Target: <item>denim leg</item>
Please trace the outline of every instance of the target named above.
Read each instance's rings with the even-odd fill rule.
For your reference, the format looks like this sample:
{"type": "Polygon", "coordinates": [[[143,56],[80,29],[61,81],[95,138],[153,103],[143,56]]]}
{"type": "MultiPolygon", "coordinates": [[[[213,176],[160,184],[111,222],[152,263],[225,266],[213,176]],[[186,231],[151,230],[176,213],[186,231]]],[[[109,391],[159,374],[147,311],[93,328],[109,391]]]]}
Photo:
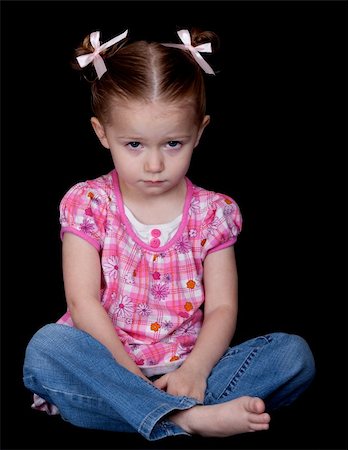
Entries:
{"type": "Polygon", "coordinates": [[[117,363],[110,352],[100,343],[89,334],[75,328],[59,324],[49,324],[38,331],[33,337],[27,347],[24,365],[24,383],[27,388],[49,402],[57,406],[63,418],[77,426],[127,432],[137,431],[149,441],[180,434],[188,434],[181,428],[165,418],[167,414],[175,410],[185,410],[199,403],[191,398],[183,396],[173,396],[157,388],[147,381],[132,373],[117,363]]]}
{"type": "Polygon", "coordinates": [[[310,384],[315,374],[315,368],[313,356],[306,341],[299,336],[282,333],[273,333],[249,340],[239,345],[229,348],[216,365],[208,379],[205,400],[204,404],[213,404],[225,402],[244,395],[261,397],[265,402],[267,409],[272,410],[292,403],[310,384]]]}

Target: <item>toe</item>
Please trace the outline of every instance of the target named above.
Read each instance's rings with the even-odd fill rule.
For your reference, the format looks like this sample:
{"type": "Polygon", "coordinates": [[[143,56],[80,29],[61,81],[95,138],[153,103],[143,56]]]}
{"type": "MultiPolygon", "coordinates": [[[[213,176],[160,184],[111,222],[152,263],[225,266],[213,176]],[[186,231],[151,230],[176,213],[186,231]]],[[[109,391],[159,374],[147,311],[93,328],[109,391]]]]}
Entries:
{"type": "Polygon", "coordinates": [[[262,399],[261,399],[257,397],[250,397],[248,407],[249,411],[254,413],[259,414],[263,413],[265,409],[265,405],[262,399]]]}

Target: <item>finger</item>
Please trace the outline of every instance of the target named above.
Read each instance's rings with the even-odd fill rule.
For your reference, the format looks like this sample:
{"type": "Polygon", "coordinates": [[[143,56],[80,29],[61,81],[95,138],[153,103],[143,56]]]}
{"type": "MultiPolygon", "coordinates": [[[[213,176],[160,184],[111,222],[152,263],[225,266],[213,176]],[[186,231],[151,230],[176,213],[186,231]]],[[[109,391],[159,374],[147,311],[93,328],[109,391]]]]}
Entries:
{"type": "Polygon", "coordinates": [[[201,403],[205,402],[204,401],[204,394],[203,394],[200,392],[190,392],[187,394],[190,398],[191,397],[197,400],[201,403]]]}
{"type": "Polygon", "coordinates": [[[193,395],[193,399],[194,398],[200,402],[201,403],[205,402],[204,401],[204,396],[197,394],[199,395],[193,395]]]}
{"type": "Polygon", "coordinates": [[[154,381],[154,383],[152,384],[156,385],[154,386],[162,390],[163,388],[164,390],[167,386],[167,378],[165,375],[161,377],[154,381]]]}

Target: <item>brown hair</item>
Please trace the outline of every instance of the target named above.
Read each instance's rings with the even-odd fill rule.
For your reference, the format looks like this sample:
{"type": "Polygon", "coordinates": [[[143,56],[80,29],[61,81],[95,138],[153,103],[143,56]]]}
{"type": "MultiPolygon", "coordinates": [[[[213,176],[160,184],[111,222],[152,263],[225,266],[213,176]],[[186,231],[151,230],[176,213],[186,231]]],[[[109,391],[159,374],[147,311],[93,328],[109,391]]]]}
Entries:
{"type": "MultiPolygon", "coordinates": [[[[198,122],[202,121],[205,114],[206,104],[205,88],[203,71],[189,51],[165,46],[157,42],[137,41],[129,44],[125,43],[116,44],[101,54],[108,71],[102,76],[100,80],[96,77],[91,83],[92,103],[93,112],[100,121],[107,123],[110,104],[115,99],[130,99],[141,100],[149,102],[158,99],[177,102],[181,100],[190,99],[195,106],[198,122]]],[[[192,45],[196,46],[206,42],[211,42],[213,50],[217,48],[219,41],[217,35],[211,31],[202,32],[197,29],[190,30],[192,45]]],[[[86,54],[94,51],[88,35],[80,46],[75,52],[75,56],[86,54]]],[[[82,70],[76,61],[72,66],[78,70],[82,70]]]]}

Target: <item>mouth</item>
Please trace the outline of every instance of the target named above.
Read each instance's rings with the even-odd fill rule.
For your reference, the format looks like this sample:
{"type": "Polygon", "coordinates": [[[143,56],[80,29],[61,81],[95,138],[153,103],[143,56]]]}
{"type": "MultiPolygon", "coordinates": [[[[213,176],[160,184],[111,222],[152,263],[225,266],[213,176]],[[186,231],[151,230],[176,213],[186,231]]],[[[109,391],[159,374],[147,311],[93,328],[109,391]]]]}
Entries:
{"type": "Polygon", "coordinates": [[[159,185],[165,182],[163,181],[165,180],[144,180],[144,183],[150,185],[159,185]]]}

